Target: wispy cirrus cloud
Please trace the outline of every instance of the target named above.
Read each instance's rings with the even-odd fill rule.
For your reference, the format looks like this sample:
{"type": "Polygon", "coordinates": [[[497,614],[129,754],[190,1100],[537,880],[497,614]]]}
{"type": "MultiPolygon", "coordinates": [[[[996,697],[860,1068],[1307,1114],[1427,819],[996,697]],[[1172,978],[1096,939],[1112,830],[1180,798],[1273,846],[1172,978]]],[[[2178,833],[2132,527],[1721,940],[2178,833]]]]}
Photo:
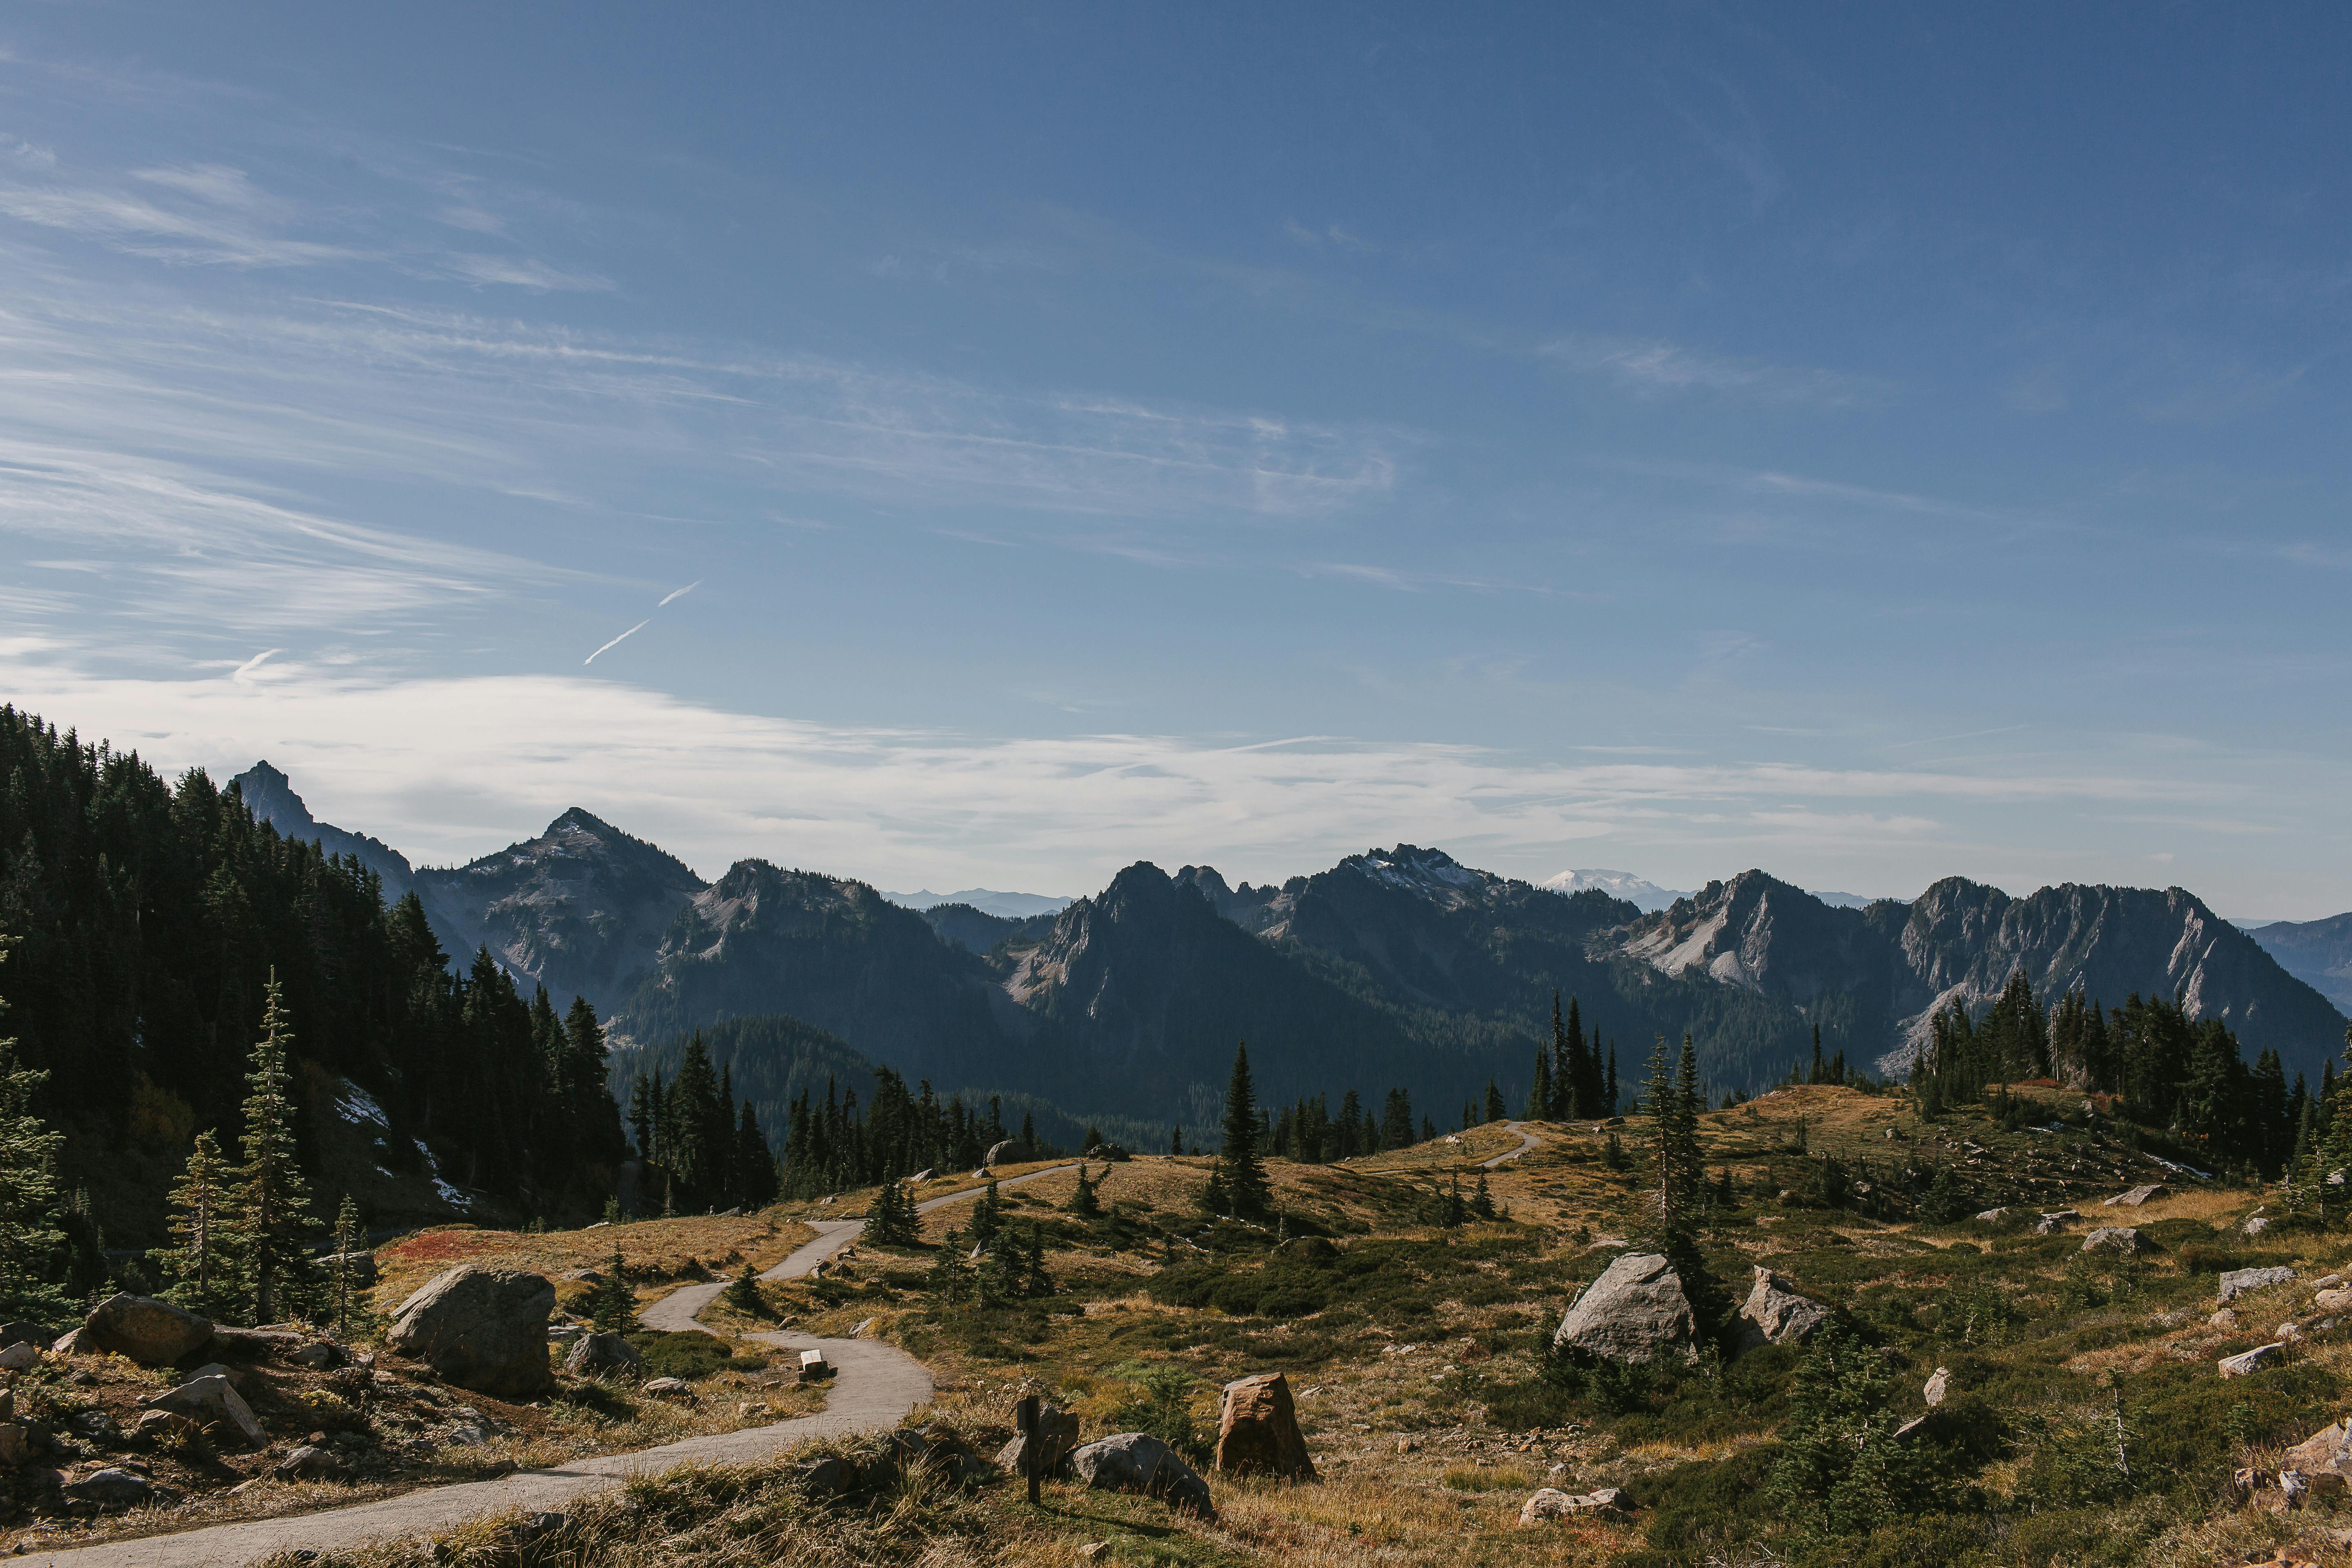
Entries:
{"type": "Polygon", "coordinates": [[[1895,384],[1877,377],[1816,367],[1787,365],[1723,355],[1662,340],[1628,342],[1571,337],[1549,341],[1537,348],[1538,356],[1580,371],[1607,374],[1645,396],[1694,393],[1740,395],[1772,403],[1844,408],[1878,405],[1894,398],[1895,384]]]}

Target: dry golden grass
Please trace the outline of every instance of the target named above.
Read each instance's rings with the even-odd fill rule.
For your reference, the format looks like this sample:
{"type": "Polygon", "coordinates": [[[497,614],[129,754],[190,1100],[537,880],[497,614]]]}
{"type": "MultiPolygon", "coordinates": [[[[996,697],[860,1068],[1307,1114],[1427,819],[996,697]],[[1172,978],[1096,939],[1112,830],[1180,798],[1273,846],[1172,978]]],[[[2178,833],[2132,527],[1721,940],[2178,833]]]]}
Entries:
{"type": "Polygon", "coordinates": [[[658,1297],[677,1279],[734,1274],[747,1263],[761,1268],[771,1267],[816,1233],[778,1207],[748,1215],[674,1217],[602,1225],[573,1231],[526,1232],[487,1230],[467,1226],[434,1228],[390,1244],[375,1253],[381,1282],[370,1294],[379,1310],[390,1311],[434,1276],[460,1263],[539,1272],[559,1281],[559,1298],[567,1310],[583,1291],[566,1288],[560,1276],[581,1269],[605,1270],[617,1249],[634,1278],[654,1282],[640,1299],[658,1297]]]}

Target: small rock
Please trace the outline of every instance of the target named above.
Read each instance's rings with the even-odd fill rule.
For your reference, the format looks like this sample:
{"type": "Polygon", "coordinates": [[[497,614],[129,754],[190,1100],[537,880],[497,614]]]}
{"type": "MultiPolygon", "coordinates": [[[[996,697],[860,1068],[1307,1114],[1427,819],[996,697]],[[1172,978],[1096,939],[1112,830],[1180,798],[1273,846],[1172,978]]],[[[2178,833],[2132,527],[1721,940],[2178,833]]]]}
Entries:
{"type": "Polygon", "coordinates": [[[1313,1479],[1316,1472],[1296,1416],[1295,1405],[1285,1374],[1272,1372],[1244,1378],[1224,1385],[1213,1464],[1219,1471],[1238,1474],[1265,1473],[1293,1479],[1313,1479]]]}
{"type": "Polygon", "coordinates": [[[2325,1312],[2340,1312],[2352,1309],[2352,1289],[2324,1289],[2317,1292],[2314,1300],[2314,1309],[2325,1312]]]}
{"type": "Polygon", "coordinates": [[[1411,1436],[1402,1436],[1396,1439],[1395,1450],[1399,1454],[1407,1454],[1417,1451],[1421,1446],[1420,1439],[1411,1436]]]}
{"type": "Polygon", "coordinates": [[[666,1376],[649,1380],[640,1385],[640,1392],[658,1397],[676,1397],[691,1398],[694,1391],[689,1384],[677,1377],[666,1376]]]}
{"type": "Polygon", "coordinates": [[[1769,1268],[1759,1265],[1754,1267],[1752,1290],[1738,1314],[1749,1326],[1748,1331],[1759,1342],[1784,1345],[1798,1342],[1832,1315],[1830,1307],[1795,1292],[1787,1279],[1769,1268]]]}
{"type": "Polygon", "coordinates": [[[2218,1287],[2219,1305],[2227,1306],[2237,1295],[2294,1281],[2298,1276],[2293,1268],[2269,1267],[2227,1271],[2220,1274],[2218,1287]]]}
{"type": "Polygon", "coordinates": [[[341,1470],[341,1463],[332,1453],[322,1447],[307,1445],[292,1449],[276,1467],[276,1474],[281,1479],[320,1479],[333,1476],[341,1470]]]}
{"type": "Polygon", "coordinates": [[[1938,1366],[1925,1384],[1923,1394],[1926,1403],[1931,1407],[1939,1406],[1948,1396],[1950,1385],[1950,1373],[1948,1369],[1938,1366]]]}
{"type": "Polygon", "coordinates": [[[2127,1255],[2136,1255],[2143,1248],[2138,1230],[2133,1227],[2097,1227],[2086,1235],[2081,1249],[2084,1253],[2095,1251],[2112,1251],[2127,1255]]]}
{"type": "Polygon", "coordinates": [[[84,1352],[84,1331],[78,1327],[58,1338],[49,1347],[51,1353],[68,1356],[84,1352]]]}
{"type": "Polygon", "coordinates": [[[2137,1185],[2124,1193],[2103,1201],[2103,1206],[2141,1206],[2147,1203],[2171,1195],[2168,1188],[2159,1184],[2137,1185]]]}
{"type": "Polygon", "coordinates": [[[2217,1363],[2221,1376],[2227,1378],[2248,1376],[2268,1366],[2285,1347],[2282,1343],[2273,1342],[2236,1355],[2221,1359],[2217,1363]]]}
{"type": "Polygon", "coordinates": [[[853,1339],[863,1339],[879,1320],[873,1317],[868,1317],[858,1323],[851,1330],[849,1337],[853,1339]]]}
{"type": "Polygon", "coordinates": [[[2241,1226],[2242,1233],[2250,1237],[2259,1236],[2271,1227],[2272,1222],[2269,1217],[2257,1215],[2250,1217],[2241,1226]]]}
{"type": "Polygon", "coordinates": [[[1131,1432],[1113,1436],[1076,1449],[1070,1457],[1069,1468],[1076,1479],[1092,1489],[1144,1493],[1163,1499],[1171,1505],[1213,1520],[1217,1515],[1208,1487],[1196,1471],[1161,1440],[1144,1433],[1131,1432]]]}
{"type": "Polygon", "coordinates": [[[294,1352],[292,1359],[298,1363],[315,1371],[331,1370],[342,1365],[347,1358],[341,1348],[327,1341],[316,1341],[303,1345],[294,1352]]]}
{"type": "Polygon", "coordinates": [[[235,1429],[247,1443],[259,1444],[265,1440],[264,1430],[249,1407],[223,1373],[209,1373],[193,1378],[167,1393],[146,1400],[146,1405],[188,1416],[208,1428],[225,1426],[235,1429]]]}
{"type": "MultiPolygon", "coordinates": [[[[1037,1420],[1038,1461],[1036,1472],[1043,1476],[1056,1473],[1077,1443],[1081,1425],[1076,1415],[1048,1401],[1041,1400],[1037,1420]]],[[[1016,1431],[1013,1438],[999,1451],[996,1465],[1014,1476],[1023,1476],[1028,1436],[1016,1431]]]]}
{"type": "Polygon", "coordinates": [[[2240,1317],[2235,1309],[2224,1307],[2212,1313],[2208,1320],[2210,1328],[2223,1331],[2235,1331],[2240,1325],[2240,1317]]]}
{"type": "Polygon", "coordinates": [[[2008,1211],[2006,1207],[1998,1207],[1977,1213],[1973,1218],[1987,1223],[1997,1222],[2004,1218],[2008,1211]]]}
{"type": "Polygon", "coordinates": [[[120,1292],[93,1307],[82,1326],[82,1342],[92,1349],[119,1353],[147,1365],[165,1365],[184,1359],[213,1338],[214,1327],[209,1320],[163,1300],[120,1292]]]}
{"type": "Polygon", "coordinates": [[[151,1501],[156,1489],[151,1481],[128,1470],[108,1467],[98,1470],[63,1488],[65,1495],[77,1500],[94,1502],[103,1507],[133,1507],[151,1501]]]}
{"type": "Polygon", "coordinates": [[[487,1446],[488,1438],[481,1426],[471,1424],[460,1424],[451,1427],[444,1435],[444,1441],[451,1445],[468,1447],[487,1446]]]}
{"type": "Polygon", "coordinates": [[[38,1363],[42,1352],[38,1346],[23,1341],[0,1348],[0,1369],[12,1372],[26,1370],[38,1363]]]}
{"type": "Polygon", "coordinates": [[[803,1486],[813,1493],[828,1496],[840,1494],[850,1489],[855,1484],[855,1472],[838,1458],[825,1457],[799,1465],[796,1472],[803,1486]]]}
{"type": "Polygon", "coordinates": [[[597,1377],[614,1375],[635,1378],[643,1371],[644,1363],[642,1355],[621,1333],[609,1331],[586,1334],[572,1343],[563,1361],[564,1370],[574,1376],[597,1377]]]}
{"type": "Polygon", "coordinates": [[[164,1409],[148,1409],[141,1415],[134,1427],[134,1436],[154,1441],[184,1441],[198,1435],[202,1429],[200,1424],[184,1415],[164,1409]]]}
{"type": "Polygon", "coordinates": [[[2034,1234],[2046,1236],[2063,1231],[2071,1223],[2082,1217],[2076,1210],[2062,1210],[2041,1214],[2034,1228],[2034,1234]]]}
{"type": "Polygon", "coordinates": [[[1107,1542],[1093,1542],[1082,1545],[1077,1549],[1076,1557],[1078,1561],[1091,1563],[1108,1558],[1110,1549],[1110,1543],[1107,1542]]]}

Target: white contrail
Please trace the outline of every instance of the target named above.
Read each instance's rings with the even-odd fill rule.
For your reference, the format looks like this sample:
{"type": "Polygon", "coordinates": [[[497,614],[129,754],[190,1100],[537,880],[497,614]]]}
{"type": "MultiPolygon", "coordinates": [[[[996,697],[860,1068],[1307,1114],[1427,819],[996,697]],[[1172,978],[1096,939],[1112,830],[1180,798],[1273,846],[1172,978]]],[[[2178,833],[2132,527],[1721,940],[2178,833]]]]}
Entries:
{"type": "Polygon", "coordinates": [[[244,684],[263,663],[282,650],[272,647],[255,656],[238,667],[233,673],[231,679],[244,684]]]}
{"type": "Polygon", "coordinates": [[[665,607],[674,601],[690,593],[699,586],[700,579],[669,594],[659,602],[656,607],[665,607]]]}
{"type": "Polygon", "coordinates": [[[638,623],[617,636],[593,652],[583,662],[583,666],[592,663],[594,658],[641,629],[649,623],[649,619],[638,623]]]}

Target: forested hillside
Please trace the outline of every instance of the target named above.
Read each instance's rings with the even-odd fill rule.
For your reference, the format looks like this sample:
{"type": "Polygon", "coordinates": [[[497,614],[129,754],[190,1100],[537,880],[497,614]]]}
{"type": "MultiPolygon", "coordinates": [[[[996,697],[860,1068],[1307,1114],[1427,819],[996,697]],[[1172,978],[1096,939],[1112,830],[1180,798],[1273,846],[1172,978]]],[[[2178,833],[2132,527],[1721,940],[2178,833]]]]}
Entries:
{"type": "Polygon", "coordinates": [[[0,710],[0,931],[15,947],[5,973],[8,1028],[26,1066],[48,1073],[37,1109],[68,1133],[62,1166],[69,1188],[87,1188],[97,1217],[119,1241],[160,1241],[163,1189],[184,1163],[195,1133],[234,1121],[272,974],[283,989],[301,1089],[297,1118],[304,1160],[316,1165],[328,1141],[362,1143],[366,1163],[406,1181],[412,1213],[449,1215],[436,1178],[530,1215],[600,1205],[621,1152],[617,1115],[604,1083],[604,1040],[593,1016],[575,1014],[572,1029],[544,993],[525,997],[494,963],[453,973],[413,896],[385,906],[378,876],[358,860],[284,837],[199,770],[168,783],[134,754],[86,743],[9,706],[0,710]]]}

